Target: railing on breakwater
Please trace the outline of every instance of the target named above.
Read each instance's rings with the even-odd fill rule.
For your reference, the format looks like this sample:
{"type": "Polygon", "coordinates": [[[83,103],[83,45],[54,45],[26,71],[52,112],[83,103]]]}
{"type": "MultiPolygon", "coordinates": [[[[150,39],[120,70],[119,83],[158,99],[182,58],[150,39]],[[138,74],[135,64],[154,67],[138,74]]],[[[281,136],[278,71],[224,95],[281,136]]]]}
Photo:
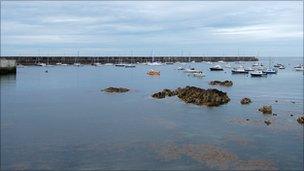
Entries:
{"type": "Polygon", "coordinates": [[[68,64],[79,63],[85,64],[102,63],[102,64],[107,63],[136,63],[151,62],[155,61],[160,62],[189,62],[193,61],[197,62],[208,61],[214,62],[219,61],[231,62],[238,61],[258,61],[258,58],[254,56],[187,56],[157,56],[153,57],[149,56],[100,56],[96,57],[92,56],[1,56],[0,58],[4,58],[16,60],[18,64],[27,65],[32,65],[36,64],[40,62],[49,64],[64,63],[68,64]]]}

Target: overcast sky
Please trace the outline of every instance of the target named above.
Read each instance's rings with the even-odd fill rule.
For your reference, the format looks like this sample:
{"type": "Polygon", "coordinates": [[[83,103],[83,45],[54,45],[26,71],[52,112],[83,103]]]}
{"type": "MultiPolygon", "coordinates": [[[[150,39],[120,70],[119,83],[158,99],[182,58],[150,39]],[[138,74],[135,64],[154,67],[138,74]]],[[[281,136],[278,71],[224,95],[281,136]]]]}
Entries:
{"type": "Polygon", "coordinates": [[[153,49],[155,55],[210,55],[236,55],[239,50],[239,55],[255,55],[259,52],[259,56],[302,56],[303,52],[303,2],[299,1],[253,2],[218,2],[196,1],[192,2],[170,1],[166,2],[150,1],[140,2],[136,1],[118,2],[99,1],[95,2],[71,1],[61,2],[57,1],[49,2],[38,1],[34,2],[26,1],[17,1],[13,2],[1,1],[1,55],[8,55],[59,55],[76,55],[78,50],[81,55],[132,55],[150,55],[153,49]]]}

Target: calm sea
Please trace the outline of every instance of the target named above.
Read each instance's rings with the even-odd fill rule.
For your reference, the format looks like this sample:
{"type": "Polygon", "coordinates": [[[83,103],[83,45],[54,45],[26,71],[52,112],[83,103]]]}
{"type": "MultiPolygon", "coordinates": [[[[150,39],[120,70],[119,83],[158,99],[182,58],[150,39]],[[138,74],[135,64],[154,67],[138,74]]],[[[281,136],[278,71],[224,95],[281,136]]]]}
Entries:
{"type": "MultiPolygon", "coordinates": [[[[274,58],[271,62],[285,64],[286,70],[279,70],[278,74],[260,78],[256,78],[246,75],[232,75],[228,68],[221,72],[212,72],[207,69],[213,65],[205,63],[194,63],[154,66],[150,66],[139,64],[134,68],[123,68],[112,66],[84,66],[80,67],[70,66],[61,66],[47,67],[29,66],[17,69],[17,75],[1,76],[1,169],[145,169],[242,169],[246,168],[259,169],[303,169],[303,126],[297,123],[296,119],[303,114],[303,72],[294,71],[294,66],[303,62],[303,58],[274,58]],[[231,99],[230,103],[217,107],[209,107],[187,104],[175,97],[170,97],[163,99],[152,99],[150,95],[165,88],[172,89],[188,85],[197,86],[203,88],[216,88],[226,92],[231,99]],[[194,67],[202,70],[207,75],[200,79],[186,74],[176,69],[180,66],[185,67],[194,67]],[[110,86],[128,87],[131,91],[123,94],[111,94],[99,91],[110,86]],[[233,80],[234,85],[230,87],[209,86],[209,80],[233,80]],[[272,105],[273,111],[278,116],[264,115],[257,111],[259,107],[267,104],[272,105]],[[150,77],[145,74],[151,68],[161,71],[160,77],[150,77]],[[247,105],[240,105],[240,99],[244,97],[250,97],[254,102],[247,105]],[[273,123],[268,126],[263,122],[269,120],[273,123]]],[[[268,65],[268,58],[261,59],[262,63],[268,65]]],[[[251,62],[242,63],[251,67],[251,62]]],[[[235,66],[240,65],[233,62],[229,64],[235,66]]]]}

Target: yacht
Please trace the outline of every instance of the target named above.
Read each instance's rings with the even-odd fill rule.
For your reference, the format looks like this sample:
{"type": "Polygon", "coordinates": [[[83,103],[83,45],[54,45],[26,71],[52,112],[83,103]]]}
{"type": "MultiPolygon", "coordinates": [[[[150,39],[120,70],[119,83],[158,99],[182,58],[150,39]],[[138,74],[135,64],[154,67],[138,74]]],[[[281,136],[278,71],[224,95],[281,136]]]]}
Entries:
{"type": "Polygon", "coordinates": [[[283,66],[283,64],[280,64],[278,63],[274,65],[274,67],[279,68],[281,66],[283,66]]]}
{"type": "Polygon", "coordinates": [[[285,69],[285,67],[286,66],[282,65],[277,68],[281,69],[285,69]]]}
{"type": "Polygon", "coordinates": [[[295,68],[296,71],[304,71],[304,66],[299,67],[295,68]]]}
{"type": "Polygon", "coordinates": [[[102,66],[102,64],[98,62],[97,63],[93,63],[94,66],[102,66]]]}
{"type": "Polygon", "coordinates": [[[220,65],[215,65],[215,66],[208,68],[212,71],[223,71],[223,69],[220,65]]]}
{"type": "Polygon", "coordinates": [[[250,71],[246,71],[243,66],[241,66],[237,68],[234,68],[230,71],[234,74],[248,74],[249,72],[250,71]]]}
{"type": "Polygon", "coordinates": [[[265,74],[261,71],[259,70],[255,70],[251,72],[250,71],[250,75],[253,77],[260,77],[264,75],[265,74]]]}
{"type": "Polygon", "coordinates": [[[162,65],[162,63],[158,62],[149,62],[151,63],[147,63],[147,65],[156,66],[162,65]]]}
{"type": "Polygon", "coordinates": [[[304,66],[304,64],[300,64],[294,67],[295,69],[298,68],[303,68],[304,66]]]}
{"type": "Polygon", "coordinates": [[[114,64],[112,63],[105,63],[104,65],[108,66],[112,66],[114,64]]]}

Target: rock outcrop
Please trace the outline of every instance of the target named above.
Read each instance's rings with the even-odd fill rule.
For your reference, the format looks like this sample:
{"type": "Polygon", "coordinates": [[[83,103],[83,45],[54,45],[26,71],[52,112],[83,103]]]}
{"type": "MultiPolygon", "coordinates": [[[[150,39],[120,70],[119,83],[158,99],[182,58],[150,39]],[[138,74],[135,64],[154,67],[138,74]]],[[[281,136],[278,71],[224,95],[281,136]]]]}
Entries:
{"type": "Polygon", "coordinates": [[[246,98],[241,99],[240,103],[243,104],[248,104],[252,102],[250,98],[244,97],[246,98]]]}
{"type": "Polygon", "coordinates": [[[128,90],[130,89],[119,87],[108,87],[108,88],[101,90],[109,93],[122,93],[130,91],[128,90]]]}
{"type": "Polygon", "coordinates": [[[212,81],[208,84],[213,85],[217,85],[229,87],[233,85],[233,82],[229,80],[222,81],[214,80],[216,81],[212,81]]]}
{"type": "Polygon", "coordinates": [[[304,116],[300,116],[302,117],[298,117],[297,120],[298,123],[304,125],[304,116]]]}
{"type": "Polygon", "coordinates": [[[266,106],[262,106],[262,107],[257,110],[261,112],[264,114],[272,114],[272,106],[270,105],[264,105],[266,106]]]}
{"type": "Polygon", "coordinates": [[[165,98],[166,96],[170,96],[169,97],[177,95],[177,91],[173,90],[175,91],[173,91],[169,89],[164,89],[163,91],[155,93],[151,96],[154,98],[159,98],[157,99],[165,98]]]}
{"type": "Polygon", "coordinates": [[[177,95],[177,97],[184,101],[184,102],[199,105],[214,106],[218,106],[229,102],[230,98],[228,97],[227,93],[220,91],[216,89],[207,89],[207,90],[192,86],[188,86],[184,88],[179,88],[175,90],[171,90],[165,89],[163,91],[153,94],[152,97],[157,98],[164,98],[167,96],[172,96],[177,95]]]}

